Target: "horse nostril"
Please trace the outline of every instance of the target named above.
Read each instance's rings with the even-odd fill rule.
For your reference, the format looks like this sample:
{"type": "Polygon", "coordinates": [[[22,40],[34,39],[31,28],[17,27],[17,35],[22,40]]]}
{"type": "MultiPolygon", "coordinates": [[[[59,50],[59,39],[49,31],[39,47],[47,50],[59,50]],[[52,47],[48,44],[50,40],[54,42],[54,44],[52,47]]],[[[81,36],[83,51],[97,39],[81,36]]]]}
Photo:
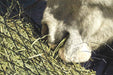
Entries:
{"type": "Polygon", "coordinates": [[[42,40],[47,40],[48,36],[45,35],[49,34],[48,33],[48,29],[49,31],[47,24],[46,23],[42,23],[41,34],[42,36],[47,36],[46,37],[42,40]]]}
{"type": "Polygon", "coordinates": [[[48,27],[46,23],[42,24],[41,32],[42,36],[49,34],[48,33],[48,27]]]}

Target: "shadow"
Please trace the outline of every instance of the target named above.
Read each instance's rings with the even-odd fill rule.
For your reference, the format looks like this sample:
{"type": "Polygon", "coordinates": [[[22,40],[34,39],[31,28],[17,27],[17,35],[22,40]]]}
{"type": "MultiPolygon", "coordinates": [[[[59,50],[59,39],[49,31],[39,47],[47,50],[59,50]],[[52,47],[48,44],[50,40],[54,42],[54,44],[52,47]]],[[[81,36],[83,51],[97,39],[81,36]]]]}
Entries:
{"type": "Polygon", "coordinates": [[[41,35],[41,22],[43,15],[44,10],[46,6],[46,1],[42,0],[16,0],[18,1],[14,0],[15,1],[9,0],[1,0],[0,3],[0,8],[1,12],[0,10],[0,15],[4,16],[6,13],[10,11],[11,13],[8,18],[19,19],[19,18],[23,18],[24,16],[24,21],[30,23],[32,23],[32,28],[30,29],[34,30],[32,32],[35,38],[42,36],[41,35]],[[11,6],[11,2],[14,6],[12,7],[11,6]],[[18,12],[23,11],[20,13],[18,12]],[[21,14],[21,16],[18,15],[21,14]],[[19,1],[19,5],[18,3],[19,1]],[[11,8],[9,8],[10,6],[11,8]],[[21,10],[20,8],[21,6],[21,10]],[[7,10],[8,9],[10,10],[7,10]]]}
{"type": "Polygon", "coordinates": [[[112,47],[113,49],[113,43],[109,44],[111,45],[104,45],[102,46],[98,49],[97,50],[92,52],[92,54],[91,59],[93,60],[90,60],[84,64],[84,66],[86,69],[90,69],[96,71],[96,75],[113,75],[113,52],[112,47]]]}

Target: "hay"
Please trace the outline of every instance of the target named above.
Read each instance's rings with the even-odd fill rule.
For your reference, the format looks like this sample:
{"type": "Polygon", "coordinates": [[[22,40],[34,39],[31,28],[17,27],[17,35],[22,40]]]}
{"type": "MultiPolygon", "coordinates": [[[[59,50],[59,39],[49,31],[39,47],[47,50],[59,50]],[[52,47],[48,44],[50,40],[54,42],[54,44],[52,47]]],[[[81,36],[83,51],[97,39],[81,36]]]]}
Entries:
{"type": "Polygon", "coordinates": [[[7,8],[7,12],[3,15],[0,15],[0,75],[95,75],[95,72],[87,70],[86,70],[78,64],[68,64],[62,61],[59,57],[57,53],[58,53],[58,49],[59,45],[55,50],[51,50],[47,45],[43,43],[39,37],[36,40],[33,35],[33,27],[32,23],[30,23],[28,19],[28,21],[24,20],[26,19],[25,17],[23,18],[20,17],[23,12],[18,2],[13,0],[14,1],[10,3],[9,8],[7,8]],[[16,16],[15,15],[11,17],[10,16],[12,12],[12,10],[18,8],[20,8],[19,9],[16,19],[12,18],[12,17],[16,16]],[[19,7],[15,8],[15,3],[19,7]]]}

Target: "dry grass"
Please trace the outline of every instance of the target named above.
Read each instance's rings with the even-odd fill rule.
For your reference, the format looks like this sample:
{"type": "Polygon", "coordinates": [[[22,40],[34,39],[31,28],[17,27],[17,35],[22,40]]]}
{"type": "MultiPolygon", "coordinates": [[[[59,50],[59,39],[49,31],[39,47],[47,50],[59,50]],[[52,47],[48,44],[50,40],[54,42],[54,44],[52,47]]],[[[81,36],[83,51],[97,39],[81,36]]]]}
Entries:
{"type": "Polygon", "coordinates": [[[54,50],[52,50],[45,45],[41,39],[42,38],[34,38],[32,32],[33,32],[32,28],[33,28],[31,23],[28,20],[26,23],[25,18],[20,18],[21,13],[23,13],[23,12],[19,6],[20,6],[18,2],[19,1],[14,1],[16,2],[12,2],[9,6],[11,7],[7,8],[7,13],[4,15],[0,15],[0,75],[41,75],[39,74],[44,75],[95,75],[95,72],[92,72],[88,70],[86,70],[78,64],[68,64],[62,61],[57,54],[59,46],[54,50]],[[18,17],[15,19],[11,17],[10,16],[11,12],[12,14],[12,9],[14,9],[14,4],[18,4],[17,5],[19,9],[18,13],[18,17]]]}

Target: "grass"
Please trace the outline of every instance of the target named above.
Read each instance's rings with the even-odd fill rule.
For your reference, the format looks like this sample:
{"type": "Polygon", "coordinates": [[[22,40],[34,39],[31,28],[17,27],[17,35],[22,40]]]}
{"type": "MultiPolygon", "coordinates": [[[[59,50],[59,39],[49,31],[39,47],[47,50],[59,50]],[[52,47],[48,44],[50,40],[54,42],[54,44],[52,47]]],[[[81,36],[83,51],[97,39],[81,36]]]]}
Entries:
{"type": "Polygon", "coordinates": [[[33,33],[33,25],[34,24],[30,23],[29,19],[26,20],[26,17],[21,17],[21,15],[24,11],[20,10],[22,9],[18,1],[19,0],[12,0],[9,4],[9,8],[6,8],[7,10],[5,14],[4,15],[0,15],[0,75],[95,75],[95,72],[88,70],[87,70],[79,65],[81,64],[77,64],[73,63],[71,64],[63,62],[59,57],[57,53],[58,53],[58,49],[59,47],[62,43],[57,46],[55,50],[51,50],[46,44],[43,43],[45,42],[40,39],[42,38],[34,38],[33,33]],[[16,11],[19,13],[13,16],[11,16],[11,12],[12,14],[14,9],[20,9],[16,11]],[[16,18],[13,17],[17,16],[16,17],[16,18]],[[16,8],[15,6],[16,4],[16,8]]]}

